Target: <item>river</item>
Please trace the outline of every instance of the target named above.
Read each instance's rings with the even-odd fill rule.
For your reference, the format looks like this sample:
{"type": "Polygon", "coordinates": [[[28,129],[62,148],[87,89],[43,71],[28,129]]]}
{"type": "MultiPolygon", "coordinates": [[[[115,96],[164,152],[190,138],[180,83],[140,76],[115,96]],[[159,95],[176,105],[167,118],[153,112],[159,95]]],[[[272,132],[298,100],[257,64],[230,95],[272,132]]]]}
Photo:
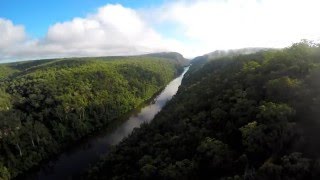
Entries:
{"type": "Polygon", "coordinates": [[[143,108],[142,108],[140,112],[132,114],[128,119],[121,124],[114,128],[103,133],[98,134],[87,139],[74,146],[58,156],[58,157],[44,164],[39,168],[32,172],[26,173],[23,179],[53,180],[70,179],[76,179],[75,177],[86,170],[92,164],[98,161],[102,155],[104,155],[107,153],[111,146],[118,144],[121,140],[129,135],[133,130],[135,128],[139,127],[143,123],[152,121],[154,117],[164,106],[177,92],[179,87],[181,84],[184,74],[188,71],[189,67],[186,67],[181,75],[169,83],[165,88],[150,104],[143,108]]]}

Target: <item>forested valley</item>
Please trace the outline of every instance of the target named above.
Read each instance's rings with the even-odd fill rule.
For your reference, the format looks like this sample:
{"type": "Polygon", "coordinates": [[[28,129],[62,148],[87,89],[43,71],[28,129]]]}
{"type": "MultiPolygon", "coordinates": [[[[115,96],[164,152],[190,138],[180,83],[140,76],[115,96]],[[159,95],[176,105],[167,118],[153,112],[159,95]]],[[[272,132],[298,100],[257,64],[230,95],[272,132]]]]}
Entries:
{"type": "Polygon", "coordinates": [[[182,72],[183,68],[188,62],[178,53],[161,53],[140,56],[122,57],[78,58],[43,60],[11,63],[0,65],[0,179],[11,179],[37,165],[43,161],[59,153],[64,149],[81,139],[117,121],[152,97],[167,85],[171,80],[182,72]]]}
{"type": "MultiPolygon", "coordinates": [[[[177,94],[149,124],[144,124],[125,139],[82,175],[83,179],[232,179],[238,180],[269,179],[320,179],[320,144],[318,139],[320,126],[319,120],[320,112],[320,45],[305,40],[283,49],[265,49],[261,48],[245,49],[226,52],[218,51],[191,60],[192,65],[185,76],[177,94]]],[[[55,59],[11,63],[0,65],[0,179],[12,179],[49,159],[80,140],[117,122],[159,92],[175,77],[180,74],[188,62],[179,53],[159,53],[139,56],[55,59]]]]}
{"type": "Polygon", "coordinates": [[[194,60],[190,69],[185,76],[177,94],[154,119],[150,124],[144,124],[141,128],[137,129],[84,175],[84,179],[239,179],[271,179],[275,180],[286,179],[320,179],[320,148],[319,133],[320,125],[319,121],[320,113],[320,45],[305,41],[303,41],[285,49],[273,50],[262,50],[253,54],[225,56],[214,58],[202,57],[200,61],[194,60]]]}

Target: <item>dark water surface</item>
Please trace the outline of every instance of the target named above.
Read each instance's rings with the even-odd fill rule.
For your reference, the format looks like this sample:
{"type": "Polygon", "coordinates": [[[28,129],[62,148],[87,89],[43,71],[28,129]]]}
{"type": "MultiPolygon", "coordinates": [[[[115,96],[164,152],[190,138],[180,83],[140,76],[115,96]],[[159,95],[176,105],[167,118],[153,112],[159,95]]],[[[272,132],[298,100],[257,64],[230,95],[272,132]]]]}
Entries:
{"type": "Polygon", "coordinates": [[[89,138],[69,149],[65,152],[61,154],[56,158],[43,165],[38,169],[33,172],[27,173],[24,178],[23,176],[18,179],[29,179],[50,180],[73,179],[78,179],[75,177],[86,170],[90,164],[97,162],[101,156],[109,152],[110,147],[119,143],[122,139],[126,137],[132,132],[134,128],[139,127],[142,123],[146,122],[150,122],[154,117],[172,97],[176,94],[184,75],[188,70],[188,66],[181,75],[169,83],[163,91],[147,106],[141,109],[139,113],[132,114],[130,118],[111,130],[97,135],[89,138]]]}

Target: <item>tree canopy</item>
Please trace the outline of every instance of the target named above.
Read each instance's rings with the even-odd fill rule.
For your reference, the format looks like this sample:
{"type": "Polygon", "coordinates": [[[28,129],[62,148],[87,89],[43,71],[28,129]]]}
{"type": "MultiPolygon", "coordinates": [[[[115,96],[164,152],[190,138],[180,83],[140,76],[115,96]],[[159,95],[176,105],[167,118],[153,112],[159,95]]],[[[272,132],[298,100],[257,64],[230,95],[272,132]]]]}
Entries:
{"type": "Polygon", "coordinates": [[[0,179],[8,179],[12,178],[36,165],[43,160],[57,153],[63,148],[99,129],[105,127],[118,120],[150,98],[182,71],[182,66],[176,60],[167,58],[146,56],[134,56],[132,57],[80,58],[44,60],[13,63],[0,65],[0,179]]]}
{"type": "Polygon", "coordinates": [[[134,131],[132,135],[124,140],[88,172],[84,179],[302,179],[320,179],[320,144],[318,139],[320,125],[318,120],[320,116],[320,49],[319,45],[306,42],[302,42],[280,50],[266,50],[251,54],[229,56],[203,60],[205,57],[192,61],[193,65],[185,76],[177,94],[155,118],[152,122],[134,131]]]}

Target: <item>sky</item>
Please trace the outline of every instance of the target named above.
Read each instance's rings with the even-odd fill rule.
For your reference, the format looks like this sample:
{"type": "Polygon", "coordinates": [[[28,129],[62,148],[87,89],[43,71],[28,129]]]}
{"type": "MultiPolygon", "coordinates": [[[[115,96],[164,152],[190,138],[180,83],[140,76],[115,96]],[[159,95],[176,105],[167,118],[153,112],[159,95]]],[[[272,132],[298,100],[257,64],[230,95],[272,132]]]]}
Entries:
{"type": "Polygon", "coordinates": [[[149,1],[143,0],[48,0],[0,0],[0,62],[47,58],[121,55],[133,55],[157,52],[172,51],[179,52],[189,59],[216,50],[256,47],[279,48],[286,47],[303,39],[319,42],[320,38],[320,24],[318,19],[320,15],[320,1],[316,0],[155,0],[149,1]]]}

